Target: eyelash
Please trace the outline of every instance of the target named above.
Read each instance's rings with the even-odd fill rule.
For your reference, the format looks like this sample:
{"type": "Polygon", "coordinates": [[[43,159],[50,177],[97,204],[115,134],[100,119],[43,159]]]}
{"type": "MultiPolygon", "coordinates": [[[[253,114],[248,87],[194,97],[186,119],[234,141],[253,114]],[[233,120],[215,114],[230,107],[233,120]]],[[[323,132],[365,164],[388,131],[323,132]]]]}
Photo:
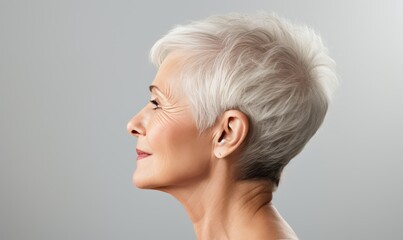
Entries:
{"type": "Polygon", "coordinates": [[[155,100],[157,99],[152,99],[154,100],[150,100],[151,103],[155,105],[156,106],[152,109],[155,110],[160,108],[159,103],[155,100]]]}

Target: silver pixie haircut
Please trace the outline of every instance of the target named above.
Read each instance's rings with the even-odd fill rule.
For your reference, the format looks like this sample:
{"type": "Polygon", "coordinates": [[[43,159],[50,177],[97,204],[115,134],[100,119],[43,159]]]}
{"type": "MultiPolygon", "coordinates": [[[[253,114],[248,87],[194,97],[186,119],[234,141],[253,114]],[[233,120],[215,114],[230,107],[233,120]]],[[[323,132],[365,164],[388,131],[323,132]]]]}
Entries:
{"type": "Polygon", "coordinates": [[[336,75],[334,71],[335,63],[328,55],[327,49],[323,46],[321,38],[310,28],[304,25],[296,25],[274,14],[259,13],[254,15],[231,14],[218,16],[212,16],[204,20],[177,26],[155,43],[150,52],[151,61],[158,67],[171,52],[179,53],[184,62],[180,80],[192,107],[193,114],[197,127],[201,133],[213,126],[218,118],[227,110],[236,109],[244,113],[248,118],[250,128],[243,146],[243,150],[237,165],[237,180],[270,180],[278,186],[283,168],[299,153],[321,125],[325,117],[332,92],[338,84],[336,75]]]}

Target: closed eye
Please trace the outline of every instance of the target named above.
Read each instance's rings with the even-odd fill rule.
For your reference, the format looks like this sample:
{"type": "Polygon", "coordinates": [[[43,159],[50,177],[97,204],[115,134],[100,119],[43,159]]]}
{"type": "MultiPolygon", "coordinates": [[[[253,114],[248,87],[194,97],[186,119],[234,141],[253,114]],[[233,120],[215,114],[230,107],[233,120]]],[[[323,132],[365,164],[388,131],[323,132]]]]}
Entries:
{"type": "Polygon", "coordinates": [[[155,110],[160,108],[160,107],[159,103],[155,100],[157,99],[154,99],[149,101],[154,105],[156,106],[152,109],[155,110]]]}

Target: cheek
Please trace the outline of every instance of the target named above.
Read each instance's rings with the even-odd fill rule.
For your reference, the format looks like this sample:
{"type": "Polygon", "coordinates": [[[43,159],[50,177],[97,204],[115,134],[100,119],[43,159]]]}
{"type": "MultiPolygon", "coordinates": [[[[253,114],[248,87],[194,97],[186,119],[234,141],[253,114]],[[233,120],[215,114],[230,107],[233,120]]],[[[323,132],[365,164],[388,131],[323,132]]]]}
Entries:
{"type": "Polygon", "coordinates": [[[163,112],[155,112],[150,121],[147,134],[147,138],[152,149],[156,151],[160,154],[168,154],[171,152],[176,152],[187,145],[193,133],[193,127],[192,122],[187,121],[188,119],[187,115],[181,116],[170,116],[174,114],[171,114],[163,112]]]}
{"type": "Polygon", "coordinates": [[[205,139],[199,138],[197,130],[192,123],[185,122],[174,122],[156,125],[155,125],[153,129],[148,132],[147,137],[150,146],[158,160],[158,169],[165,172],[165,174],[172,175],[170,173],[177,178],[190,177],[198,175],[206,170],[209,155],[207,154],[209,149],[205,139]]]}
{"type": "Polygon", "coordinates": [[[150,127],[148,129],[147,135],[147,139],[153,153],[160,155],[160,157],[168,154],[174,144],[175,146],[175,131],[179,131],[175,127],[175,126],[172,122],[168,121],[160,116],[156,115],[150,123],[150,127]]]}
{"type": "Polygon", "coordinates": [[[191,146],[194,139],[193,133],[191,128],[190,128],[185,124],[181,124],[177,122],[173,123],[155,124],[152,129],[148,132],[147,137],[149,144],[154,152],[158,154],[164,156],[169,156],[178,154],[181,152],[185,152],[191,146]]]}

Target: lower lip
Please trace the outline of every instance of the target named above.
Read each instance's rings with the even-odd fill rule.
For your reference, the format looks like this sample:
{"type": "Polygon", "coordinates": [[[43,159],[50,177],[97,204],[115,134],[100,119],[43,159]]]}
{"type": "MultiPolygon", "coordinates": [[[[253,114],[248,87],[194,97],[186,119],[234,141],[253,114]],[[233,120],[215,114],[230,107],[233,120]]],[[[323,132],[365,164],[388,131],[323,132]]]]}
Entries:
{"type": "Polygon", "coordinates": [[[137,160],[140,160],[149,156],[151,155],[149,154],[140,154],[139,156],[138,154],[137,160]]]}

